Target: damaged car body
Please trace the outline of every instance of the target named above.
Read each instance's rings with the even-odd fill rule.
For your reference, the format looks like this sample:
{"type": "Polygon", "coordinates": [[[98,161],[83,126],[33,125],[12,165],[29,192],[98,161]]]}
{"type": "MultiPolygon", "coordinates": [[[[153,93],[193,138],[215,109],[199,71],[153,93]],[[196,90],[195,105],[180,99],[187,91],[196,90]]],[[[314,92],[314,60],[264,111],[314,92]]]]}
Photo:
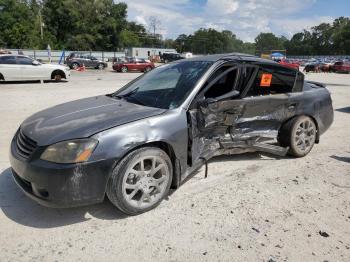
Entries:
{"type": "Polygon", "coordinates": [[[55,207],[69,207],[102,202],[106,194],[114,205],[126,214],[135,215],[156,207],[168,194],[170,187],[177,188],[188,176],[214,156],[259,151],[282,156],[289,154],[299,158],[308,154],[315,143],[320,142],[320,136],[331,126],[333,119],[333,111],[331,97],[324,85],[305,81],[302,73],[270,61],[243,54],[228,54],[207,56],[177,61],[157,68],[137,78],[115,93],[69,102],[34,114],[22,123],[12,141],[10,158],[14,179],[25,193],[43,205],[55,207]]]}

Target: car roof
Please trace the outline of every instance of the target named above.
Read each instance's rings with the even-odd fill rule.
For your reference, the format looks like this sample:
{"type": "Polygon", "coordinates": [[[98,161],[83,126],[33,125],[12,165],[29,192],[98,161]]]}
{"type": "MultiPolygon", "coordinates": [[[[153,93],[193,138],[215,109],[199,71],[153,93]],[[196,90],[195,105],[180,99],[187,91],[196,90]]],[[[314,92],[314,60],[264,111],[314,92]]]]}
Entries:
{"type": "Polygon", "coordinates": [[[29,57],[30,59],[30,57],[26,55],[16,54],[0,54],[0,57],[10,56],[23,57],[29,57]]]}
{"type": "Polygon", "coordinates": [[[262,63],[275,64],[279,64],[271,60],[259,58],[259,57],[253,55],[241,53],[229,53],[227,54],[219,54],[211,55],[199,56],[187,59],[185,60],[200,61],[207,61],[216,62],[220,60],[224,60],[231,61],[229,60],[235,61],[258,62],[262,63]]]}

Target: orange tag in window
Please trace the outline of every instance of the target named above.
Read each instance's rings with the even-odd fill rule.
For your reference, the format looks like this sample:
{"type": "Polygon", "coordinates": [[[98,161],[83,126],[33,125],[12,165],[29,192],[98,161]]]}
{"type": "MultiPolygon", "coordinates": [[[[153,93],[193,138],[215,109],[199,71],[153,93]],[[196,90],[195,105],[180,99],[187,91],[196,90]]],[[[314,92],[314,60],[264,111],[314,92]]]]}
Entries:
{"type": "Polygon", "coordinates": [[[271,85],[272,78],[272,74],[262,74],[260,85],[262,87],[270,87],[271,85]]]}

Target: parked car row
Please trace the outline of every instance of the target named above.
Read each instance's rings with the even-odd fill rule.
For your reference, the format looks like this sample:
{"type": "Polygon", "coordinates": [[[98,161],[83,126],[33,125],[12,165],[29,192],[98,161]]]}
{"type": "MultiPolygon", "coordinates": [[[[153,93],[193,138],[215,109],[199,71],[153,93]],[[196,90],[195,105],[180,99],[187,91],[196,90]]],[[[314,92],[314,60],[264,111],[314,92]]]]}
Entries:
{"type": "Polygon", "coordinates": [[[326,72],[345,73],[350,73],[350,62],[338,61],[333,64],[329,63],[316,62],[312,63],[306,64],[304,70],[306,72],[326,72]]]}

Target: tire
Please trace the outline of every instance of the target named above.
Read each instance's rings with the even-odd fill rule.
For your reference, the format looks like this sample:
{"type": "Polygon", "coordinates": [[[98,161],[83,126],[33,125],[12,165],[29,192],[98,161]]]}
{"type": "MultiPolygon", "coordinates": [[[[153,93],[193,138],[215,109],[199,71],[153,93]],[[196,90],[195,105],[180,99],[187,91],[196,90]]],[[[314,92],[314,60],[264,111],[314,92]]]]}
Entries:
{"type": "Polygon", "coordinates": [[[105,65],[101,63],[99,65],[98,63],[97,69],[102,70],[105,68],[105,65]]]}
{"type": "Polygon", "coordinates": [[[145,147],[136,150],[130,153],[120,161],[113,171],[108,183],[106,192],[109,199],[119,210],[128,215],[137,215],[148,211],[159,205],[164,198],[168,195],[172,180],[173,172],[172,164],[170,158],[163,150],[155,147],[145,147]],[[142,161],[143,163],[143,172],[142,169],[142,161]]]}
{"type": "Polygon", "coordinates": [[[169,62],[168,59],[165,59],[164,62],[166,64],[169,62]]]}
{"type": "Polygon", "coordinates": [[[126,66],[122,66],[121,68],[121,72],[125,73],[128,72],[128,68],[126,66]]]}
{"type": "Polygon", "coordinates": [[[5,80],[3,75],[0,73],[0,81],[4,81],[5,80]]]}
{"type": "Polygon", "coordinates": [[[148,66],[147,66],[144,71],[144,72],[148,72],[152,70],[152,68],[148,66]]]}
{"type": "Polygon", "coordinates": [[[60,71],[61,70],[57,70],[53,72],[51,76],[51,80],[52,79],[57,82],[59,82],[63,79],[61,78],[65,78],[65,76],[64,72],[60,71]]]}
{"type": "Polygon", "coordinates": [[[295,157],[302,157],[306,155],[310,152],[314,145],[316,140],[317,132],[317,128],[315,122],[310,117],[306,116],[300,116],[294,118],[290,120],[284,124],[280,131],[279,137],[279,141],[282,146],[290,148],[288,154],[289,154],[295,157]]]}
{"type": "Polygon", "coordinates": [[[71,67],[73,68],[71,69],[77,70],[75,69],[79,68],[79,64],[75,62],[73,63],[72,63],[71,67]]]}

